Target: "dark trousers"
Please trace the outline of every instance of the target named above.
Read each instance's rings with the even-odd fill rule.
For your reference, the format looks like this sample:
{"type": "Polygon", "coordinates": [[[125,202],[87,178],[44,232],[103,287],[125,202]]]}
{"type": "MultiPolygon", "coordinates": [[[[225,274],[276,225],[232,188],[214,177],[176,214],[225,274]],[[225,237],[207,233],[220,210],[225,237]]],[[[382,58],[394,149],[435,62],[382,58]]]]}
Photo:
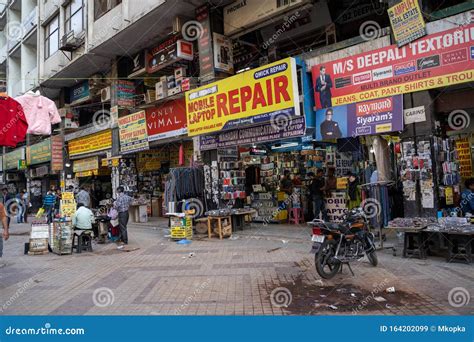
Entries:
{"type": "Polygon", "coordinates": [[[325,207],[325,202],[323,197],[318,196],[314,196],[313,199],[313,208],[314,218],[319,219],[320,213],[322,213],[322,220],[327,221],[328,221],[327,213],[325,207]]]}
{"type": "Polygon", "coordinates": [[[128,225],[129,216],[129,212],[127,211],[125,212],[120,212],[118,213],[119,227],[120,232],[119,233],[119,238],[123,243],[128,244],[127,223],[128,225]]]}
{"type": "Polygon", "coordinates": [[[54,211],[54,207],[45,206],[45,210],[47,214],[47,222],[48,224],[53,222],[54,211]]]}

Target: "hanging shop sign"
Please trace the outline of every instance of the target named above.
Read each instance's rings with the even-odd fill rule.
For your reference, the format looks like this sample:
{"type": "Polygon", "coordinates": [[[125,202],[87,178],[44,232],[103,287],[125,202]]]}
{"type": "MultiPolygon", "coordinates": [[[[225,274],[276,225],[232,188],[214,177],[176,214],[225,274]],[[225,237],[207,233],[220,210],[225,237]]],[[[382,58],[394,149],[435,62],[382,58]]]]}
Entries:
{"type": "Polygon", "coordinates": [[[148,140],[151,141],[178,136],[187,133],[185,101],[184,99],[179,99],[168,102],[158,107],[146,109],[146,121],[148,137],[148,140]]]}
{"type": "Polygon", "coordinates": [[[25,148],[20,148],[15,150],[8,153],[4,154],[4,158],[3,160],[4,164],[3,168],[5,170],[18,169],[19,164],[18,163],[19,160],[25,160],[26,155],[25,154],[25,148]]]}
{"type": "Polygon", "coordinates": [[[422,122],[426,121],[426,117],[425,108],[424,106],[413,107],[415,108],[405,109],[404,112],[404,119],[405,125],[406,125],[418,122],[422,122]]]}
{"type": "Polygon", "coordinates": [[[49,138],[41,142],[27,147],[26,152],[26,160],[28,165],[35,165],[51,161],[51,139],[49,138]]]}
{"type": "Polygon", "coordinates": [[[147,58],[146,69],[147,73],[154,73],[178,61],[183,59],[188,60],[193,60],[194,55],[193,48],[193,43],[178,39],[178,35],[175,35],[170,38],[164,41],[154,48],[147,52],[147,58]]]}
{"type": "Polygon", "coordinates": [[[62,171],[64,167],[63,148],[64,143],[63,142],[63,138],[61,135],[51,136],[51,171],[53,172],[62,171]]]}
{"type": "Polygon", "coordinates": [[[143,50],[133,56],[132,61],[131,69],[129,74],[128,77],[131,78],[144,74],[146,71],[146,52],[143,50]]]}
{"type": "Polygon", "coordinates": [[[169,155],[168,151],[156,150],[149,150],[151,151],[141,152],[138,154],[137,165],[137,171],[142,172],[155,171],[161,169],[161,161],[169,159],[169,155]]]}
{"type": "Polygon", "coordinates": [[[118,119],[119,127],[120,146],[120,150],[123,154],[136,152],[149,149],[148,137],[147,133],[146,116],[145,111],[141,111],[118,119]]]}
{"type": "Polygon", "coordinates": [[[233,53],[232,43],[231,39],[223,35],[217,33],[213,33],[213,40],[214,48],[213,46],[214,58],[214,65],[216,70],[232,74],[234,73],[233,58],[233,53]]]}
{"type": "Polygon", "coordinates": [[[70,96],[70,104],[72,105],[80,103],[86,101],[90,99],[90,95],[89,82],[85,81],[71,88],[70,89],[69,98],[70,96]]]}
{"type": "Polygon", "coordinates": [[[198,33],[199,66],[200,72],[200,78],[201,82],[205,82],[214,79],[215,73],[214,74],[213,56],[212,33],[209,14],[209,9],[207,4],[201,6],[196,9],[196,20],[199,22],[201,29],[198,33]]]}
{"type": "Polygon", "coordinates": [[[74,139],[68,142],[69,156],[74,156],[94,152],[106,150],[112,147],[112,130],[106,130],[101,132],[80,138],[74,139]]]}
{"type": "Polygon", "coordinates": [[[396,40],[399,47],[403,46],[418,39],[426,35],[426,25],[417,0],[402,0],[402,1],[388,9],[388,13],[392,29],[396,40]]]}
{"type": "Polygon", "coordinates": [[[305,134],[305,117],[295,117],[288,121],[288,125],[280,127],[276,125],[268,124],[223,132],[215,135],[200,136],[200,150],[210,150],[219,148],[223,148],[269,142],[283,139],[299,137],[305,134]]]}
{"type": "Polygon", "coordinates": [[[186,102],[188,135],[193,136],[226,129],[236,128],[244,124],[266,122],[273,118],[286,120],[291,117],[299,114],[299,102],[296,71],[296,64],[294,58],[289,58],[233,76],[220,81],[186,92],[186,102]]]}
{"type": "Polygon", "coordinates": [[[17,169],[20,170],[26,170],[27,168],[27,164],[25,159],[21,159],[23,160],[18,160],[18,165],[17,169]]]}
{"type": "Polygon", "coordinates": [[[73,161],[73,171],[74,173],[87,171],[96,170],[99,168],[99,160],[97,156],[93,157],[73,161]]]}
{"type": "Polygon", "coordinates": [[[376,134],[379,134],[396,131],[403,131],[404,127],[403,122],[403,99],[402,95],[378,99],[318,110],[316,112],[316,141],[376,134]]]}
{"type": "Polygon", "coordinates": [[[474,50],[470,47],[474,42],[474,24],[444,31],[427,36],[400,48],[394,45],[344,58],[318,65],[313,66],[312,73],[317,108],[325,108],[389,96],[448,86],[472,81],[474,77],[474,50]]]}
{"type": "Polygon", "coordinates": [[[42,166],[31,170],[31,174],[32,178],[37,178],[46,176],[49,172],[49,170],[48,166],[42,166]]]}
{"type": "Polygon", "coordinates": [[[113,99],[112,99],[116,106],[128,108],[133,108],[135,105],[135,95],[136,95],[134,82],[122,80],[116,80],[113,85],[113,91],[112,93],[113,99]]]}
{"type": "Polygon", "coordinates": [[[460,168],[460,173],[462,178],[470,178],[472,175],[472,163],[471,146],[468,138],[461,139],[456,139],[455,144],[459,162],[460,168]]]}
{"type": "Polygon", "coordinates": [[[309,1],[302,0],[282,1],[255,1],[241,0],[239,1],[235,1],[231,4],[225,7],[223,11],[224,19],[224,35],[231,35],[256,25],[264,21],[274,17],[309,1]]]}

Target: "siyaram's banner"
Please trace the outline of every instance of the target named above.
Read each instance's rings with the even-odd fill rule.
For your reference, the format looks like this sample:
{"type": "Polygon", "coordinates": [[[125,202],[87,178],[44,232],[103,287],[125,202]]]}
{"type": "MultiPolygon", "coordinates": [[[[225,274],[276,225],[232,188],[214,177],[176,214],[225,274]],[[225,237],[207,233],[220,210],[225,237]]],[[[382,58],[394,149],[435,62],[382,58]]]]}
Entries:
{"type": "Polygon", "coordinates": [[[238,74],[221,81],[215,82],[191,91],[186,92],[186,111],[188,131],[189,136],[199,135],[226,129],[236,128],[242,124],[251,124],[267,122],[276,116],[289,118],[299,114],[299,104],[296,69],[296,62],[292,57],[274,63],[238,74]]]}
{"type": "Polygon", "coordinates": [[[389,97],[329,108],[317,110],[316,115],[316,140],[325,140],[385,133],[396,131],[403,131],[404,127],[403,120],[403,103],[402,94],[397,96],[389,97]]]}
{"type": "Polygon", "coordinates": [[[315,90],[315,96],[317,108],[325,108],[389,96],[448,86],[473,81],[474,65],[474,30],[474,24],[444,31],[421,38],[414,42],[399,48],[395,45],[367,52],[319,65],[315,65],[312,69],[312,73],[315,90]]]}

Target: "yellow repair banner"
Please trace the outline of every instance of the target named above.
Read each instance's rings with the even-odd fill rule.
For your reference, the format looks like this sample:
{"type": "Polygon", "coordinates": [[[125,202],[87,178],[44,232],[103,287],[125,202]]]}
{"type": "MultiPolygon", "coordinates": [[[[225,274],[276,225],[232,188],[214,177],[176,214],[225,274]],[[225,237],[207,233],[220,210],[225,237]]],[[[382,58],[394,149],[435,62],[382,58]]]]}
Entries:
{"type": "Polygon", "coordinates": [[[186,92],[186,110],[188,135],[193,136],[228,129],[238,128],[239,124],[265,122],[278,115],[284,115],[288,117],[299,114],[299,103],[296,68],[296,61],[292,58],[287,58],[268,65],[240,73],[220,81],[212,83],[190,91],[186,92]],[[253,117],[251,123],[240,119],[253,117]]]}

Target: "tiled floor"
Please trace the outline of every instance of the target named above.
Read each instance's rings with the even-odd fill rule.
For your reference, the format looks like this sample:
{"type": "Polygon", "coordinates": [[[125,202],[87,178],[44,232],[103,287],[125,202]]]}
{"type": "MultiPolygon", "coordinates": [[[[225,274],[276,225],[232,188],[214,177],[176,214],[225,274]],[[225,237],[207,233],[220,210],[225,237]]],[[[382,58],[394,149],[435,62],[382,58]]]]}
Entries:
{"type": "Polygon", "coordinates": [[[128,252],[117,250],[115,244],[94,245],[94,252],[60,256],[53,254],[38,256],[23,256],[23,243],[28,241],[28,226],[13,225],[11,239],[5,244],[4,259],[8,265],[0,270],[0,314],[115,315],[285,315],[362,314],[391,315],[474,314],[474,299],[459,308],[448,304],[448,294],[454,288],[464,288],[463,296],[474,294],[474,265],[450,264],[441,259],[416,260],[392,256],[391,251],[379,251],[379,267],[373,268],[366,260],[351,264],[356,276],[352,277],[347,269],[330,281],[321,280],[315,270],[308,228],[283,225],[255,226],[251,229],[234,234],[232,239],[219,239],[195,238],[190,245],[178,245],[166,237],[165,220],[129,226],[130,246],[128,252]],[[390,295],[385,290],[393,285],[396,292],[390,295]]]}

